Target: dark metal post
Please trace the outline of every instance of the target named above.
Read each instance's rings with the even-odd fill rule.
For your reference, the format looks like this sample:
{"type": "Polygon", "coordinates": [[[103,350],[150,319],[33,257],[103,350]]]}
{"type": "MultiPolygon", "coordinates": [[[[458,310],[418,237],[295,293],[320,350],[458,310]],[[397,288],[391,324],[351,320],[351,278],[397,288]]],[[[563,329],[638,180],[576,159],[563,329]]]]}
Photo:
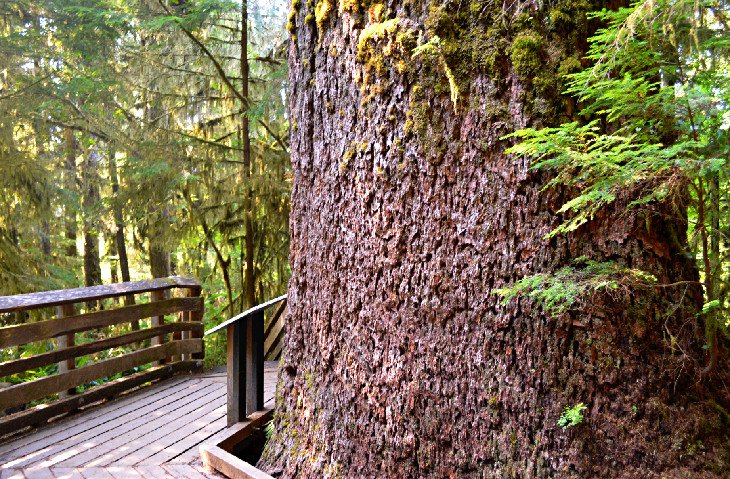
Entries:
{"type": "Polygon", "coordinates": [[[227,419],[228,427],[246,419],[246,401],[247,381],[246,366],[244,362],[246,358],[246,323],[239,321],[230,325],[226,328],[227,334],[227,419]]]}
{"type": "Polygon", "coordinates": [[[246,326],[247,330],[246,339],[246,374],[247,378],[246,403],[246,414],[249,415],[257,411],[262,410],[264,405],[263,394],[264,362],[264,312],[261,310],[250,315],[246,320],[246,326]]]}

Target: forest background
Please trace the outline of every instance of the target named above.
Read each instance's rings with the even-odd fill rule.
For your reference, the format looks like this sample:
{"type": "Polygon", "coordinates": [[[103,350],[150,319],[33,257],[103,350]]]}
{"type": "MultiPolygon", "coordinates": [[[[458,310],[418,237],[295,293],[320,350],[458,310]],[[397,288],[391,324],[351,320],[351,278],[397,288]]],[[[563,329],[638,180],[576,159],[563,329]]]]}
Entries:
{"type": "MultiPolygon", "coordinates": [[[[205,288],[206,320],[210,325],[285,291],[288,277],[290,167],[287,107],[287,54],[292,5],[284,0],[239,2],[224,0],[171,1],[153,0],[0,0],[0,295],[172,275],[190,275],[200,279],[205,288]]],[[[555,127],[517,132],[512,154],[532,156],[534,168],[551,172],[551,186],[574,192],[558,212],[565,222],[550,235],[571,233],[619,199],[629,215],[637,214],[650,202],[667,200],[668,193],[681,190],[671,214],[688,217],[688,255],[697,261],[705,303],[695,327],[705,340],[707,370],[714,369],[727,341],[730,282],[730,185],[727,159],[730,153],[730,85],[728,2],[676,0],[635,2],[628,8],[593,14],[588,21],[594,31],[587,57],[571,58],[561,66],[561,85],[572,121],[555,127]]],[[[577,258],[574,266],[524,279],[497,292],[507,300],[522,293],[559,310],[590,289],[618,288],[625,279],[652,284],[652,277],[637,278],[620,264],[587,262],[577,258]]],[[[414,46],[412,55],[441,66],[449,80],[448,94],[458,107],[460,80],[448,45],[435,36],[414,46]]],[[[545,50],[539,39],[523,34],[502,51],[523,74],[534,76],[535,92],[547,87],[535,67],[541,63],[534,53],[545,50]]],[[[207,347],[208,362],[222,362],[222,344],[207,347]]],[[[20,347],[2,352],[2,361],[25,353],[20,347]]],[[[38,318],[0,317],[2,325],[38,318]]],[[[549,21],[558,25],[563,20],[557,12],[549,21]]]]}
{"type": "MultiPolygon", "coordinates": [[[[261,301],[285,293],[288,276],[288,219],[291,178],[288,149],[286,1],[249,1],[245,9],[240,2],[221,0],[186,2],[99,0],[0,1],[0,276],[0,295],[178,275],[197,277],[203,283],[208,327],[261,301]]],[[[1,351],[0,361],[47,349],[45,342],[1,351]]],[[[224,345],[213,341],[207,347],[207,363],[223,362],[224,345]]],[[[53,372],[44,369],[5,379],[14,383],[53,372]]],[[[0,318],[1,326],[40,319],[10,315],[0,318]]],[[[114,350],[100,354],[105,356],[123,353],[114,350]]]]}

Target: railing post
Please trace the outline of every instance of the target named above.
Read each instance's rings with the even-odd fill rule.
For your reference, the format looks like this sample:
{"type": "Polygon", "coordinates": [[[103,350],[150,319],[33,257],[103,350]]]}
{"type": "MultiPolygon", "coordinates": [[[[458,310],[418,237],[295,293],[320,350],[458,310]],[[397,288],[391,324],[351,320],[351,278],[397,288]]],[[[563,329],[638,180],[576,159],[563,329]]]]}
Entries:
{"type": "MultiPolygon", "coordinates": [[[[202,322],[204,315],[204,303],[202,303],[200,310],[189,312],[189,321],[196,322],[202,322]]],[[[193,297],[200,297],[203,289],[199,286],[195,287],[189,288],[188,292],[188,296],[193,297]]],[[[199,353],[192,353],[192,359],[197,360],[204,360],[204,350],[199,353]]],[[[192,332],[192,339],[202,339],[203,335],[202,331],[200,332],[192,332]]]]}
{"type": "Polygon", "coordinates": [[[227,422],[229,427],[245,419],[246,415],[246,382],[247,378],[245,365],[246,349],[246,332],[245,325],[241,320],[230,325],[226,328],[227,338],[227,422]]]}
{"type": "MultiPolygon", "coordinates": [[[[161,301],[165,299],[165,292],[161,290],[155,290],[150,292],[150,301],[161,301]]],[[[155,316],[151,318],[151,327],[156,327],[160,326],[164,324],[164,316],[155,316]]],[[[154,346],[163,344],[165,340],[165,335],[161,335],[152,338],[150,344],[154,346]]],[[[167,361],[164,360],[153,363],[156,365],[164,364],[167,361]]]]}
{"type": "MultiPolygon", "coordinates": [[[[75,345],[75,333],[62,335],[57,337],[57,343],[58,349],[62,349],[72,347],[75,345]]],[[[75,314],[75,308],[73,304],[64,304],[66,305],[57,306],[56,309],[57,318],[62,320],[75,314]]],[[[75,358],[68,359],[58,363],[58,373],[60,374],[75,369],[75,358]]],[[[76,393],[76,389],[75,387],[59,393],[59,397],[63,398],[76,393]]]]}
{"type": "Polygon", "coordinates": [[[257,411],[262,410],[264,405],[263,394],[264,362],[264,311],[260,310],[246,318],[246,377],[247,384],[246,397],[246,414],[247,416],[257,411]]]}

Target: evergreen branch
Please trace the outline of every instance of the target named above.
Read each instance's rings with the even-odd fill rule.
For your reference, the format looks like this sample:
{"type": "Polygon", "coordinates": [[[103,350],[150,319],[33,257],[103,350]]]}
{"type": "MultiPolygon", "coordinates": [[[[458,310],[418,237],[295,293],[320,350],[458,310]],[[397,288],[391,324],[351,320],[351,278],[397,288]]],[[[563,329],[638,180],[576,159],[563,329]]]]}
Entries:
{"type": "MultiPolygon", "coordinates": [[[[212,64],[217,72],[221,80],[229,89],[243,104],[244,108],[249,109],[249,100],[242,95],[231,82],[221,64],[203,42],[198,39],[191,31],[186,28],[178,21],[177,24],[183,33],[199,48],[212,64]]],[[[163,8],[168,15],[174,14],[162,0],[158,0],[159,5],[163,8]]]]}

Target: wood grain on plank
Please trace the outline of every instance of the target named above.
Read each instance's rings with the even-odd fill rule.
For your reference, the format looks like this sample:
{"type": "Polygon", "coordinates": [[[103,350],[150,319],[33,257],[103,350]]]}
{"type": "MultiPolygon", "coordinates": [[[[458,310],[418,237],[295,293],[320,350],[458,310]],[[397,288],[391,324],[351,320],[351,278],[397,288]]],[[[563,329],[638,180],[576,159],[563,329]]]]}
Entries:
{"type": "Polygon", "coordinates": [[[216,399],[224,396],[213,398],[206,396],[173,410],[164,410],[158,420],[142,425],[123,437],[124,443],[117,444],[113,441],[99,446],[92,452],[96,457],[87,463],[82,463],[77,457],[69,461],[81,465],[96,465],[103,466],[117,463],[131,465],[147,457],[143,451],[137,456],[138,450],[148,448],[160,442],[170,434],[174,434],[189,422],[197,417],[202,417],[214,411],[219,410],[215,415],[220,418],[225,414],[224,409],[216,399]],[[106,450],[107,454],[99,455],[99,450],[106,450]],[[129,460],[125,459],[130,456],[129,460]]]}
{"type": "Polygon", "coordinates": [[[24,474],[27,479],[55,479],[52,473],[49,468],[30,468],[22,470],[24,474]]]}
{"type": "Polygon", "coordinates": [[[80,473],[81,472],[85,479],[115,479],[106,469],[97,467],[91,467],[87,468],[79,469],[80,473]]]}
{"type": "Polygon", "coordinates": [[[161,464],[171,462],[179,463],[182,461],[173,461],[192,449],[194,455],[189,455],[186,464],[197,458],[197,451],[195,446],[226,428],[225,413],[219,415],[219,407],[225,409],[225,397],[221,397],[215,410],[197,419],[193,420],[169,437],[164,437],[155,442],[154,450],[145,449],[145,457],[134,464],[161,464]]]}
{"type": "Polygon", "coordinates": [[[187,465],[171,465],[165,464],[163,467],[172,474],[174,478],[181,479],[207,479],[208,476],[206,476],[202,473],[196,470],[193,466],[187,465]]]}
{"type": "MultiPolygon", "coordinates": [[[[36,445],[45,439],[58,433],[77,434],[80,426],[84,428],[81,432],[93,426],[99,416],[103,415],[107,417],[114,414],[119,414],[138,400],[143,402],[151,401],[150,396],[161,397],[166,394],[170,394],[170,388],[186,380],[188,378],[178,377],[165,380],[163,375],[163,380],[152,387],[148,387],[126,396],[119,397],[101,407],[93,408],[75,416],[57,421],[44,427],[0,445],[0,464],[9,452],[15,453],[18,449],[31,444],[36,445]]],[[[171,365],[164,368],[154,368],[129,376],[124,377],[92,390],[96,391],[115,382],[128,381],[134,377],[148,374],[165,369],[172,369],[175,365],[171,365]]],[[[157,379],[144,377],[142,383],[157,379]]]]}
{"type": "Polygon", "coordinates": [[[144,476],[138,472],[135,468],[131,467],[115,466],[110,466],[105,469],[116,479],[144,479],[144,476]]]}
{"type": "MultiPolygon", "coordinates": [[[[225,398],[221,398],[216,404],[207,405],[204,409],[203,414],[198,416],[197,412],[188,419],[170,427],[164,427],[154,431],[152,435],[144,436],[135,441],[133,445],[138,447],[135,451],[116,460],[113,464],[130,465],[135,465],[139,463],[156,463],[145,461],[151,456],[164,451],[195,432],[203,430],[212,423],[225,417],[225,398]],[[149,443],[151,438],[153,442],[149,443]]],[[[212,435],[215,431],[208,434],[208,436],[212,435]]]]}
{"type": "Polygon", "coordinates": [[[72,468],[50,468],[56,479],[84,479],[83,475],[77,470],[72,468]]]}
{"type": "Polygon", "coordinates": [[[224,430],[226,427],[226,418],[223,416],[200,429],[190,432],[184,437],[179,437],[171,444],[160,451],[142,461],[141,464],[176,463],[174,464],[189,463],[197,458],[199,454],[196,446],[224,430]]]}
{"type": "Polygon", "coordinates": [[[150,466],[139,466],[135,469],[146,478],[155,479],[179,479],[184,476],[175,475],[171,475],[166,469],[159,465],[154,465],[150,466]]]}
{"type": "Polygon", "coordinates": [[[5,348],[29,343],[59,336],[117,324],[125,323],[158,315],[170,314],[182,311],[199,311],[203,306],[203,299],[199,297],[189,297],[187,298],[173,298],[168,300],[123,307],[67,317],[61,320],[54,319],[0,328],[0,347],[5,348]]]}
{"type": "Polygon", "coordinates": [[[256,468],[250,464],[229,453],[217,446],[209,446],[207,447],[201,447],[201,455],[205,464],[221,472],[226,476],[238,479],[273,479],[273,477],[256,468]]]}

